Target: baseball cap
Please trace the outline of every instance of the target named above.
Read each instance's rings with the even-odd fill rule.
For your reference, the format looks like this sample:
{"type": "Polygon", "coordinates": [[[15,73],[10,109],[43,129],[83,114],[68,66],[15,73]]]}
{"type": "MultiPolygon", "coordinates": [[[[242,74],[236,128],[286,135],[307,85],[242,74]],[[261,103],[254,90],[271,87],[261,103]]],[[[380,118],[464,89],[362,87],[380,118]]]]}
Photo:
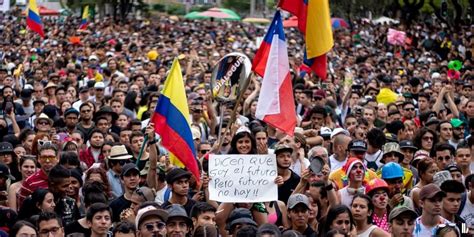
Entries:
{"type": "Polygon", "coordinates": [[[416,219],[418,216],[416,212],[410,208],[405,206],[399,206],[397,207],[393,208],[389,215],[389,222],[393,222],[391,221],[404,214],[408,214],[412,219],[416,219]]]}
{"type": "Polygon", "coordinates": [[[22,100],[26,100],[31,99],[32,95],[32,90],[30,89],[25,89],[21,91],[20,96],[22,100]]]}
{"type": "Polygon", "coordinates": [[[140,224],[147,218],[153,216],[160,218],[162,221],[166,222],[168,218],[168,214],[165,210],[157,209],[156,207],[152,206],[148,206],[138,210],[138,211],[135,222],[136,224],[136,228],[139,229],[140,224]]]}
{"type": "Polygon", "coordinates": [[[332,129],[327,127],[321,127],[320,131],[320,135],[324,138],[326,139],[331,137],[332,131],[332,129]]]}
{"type": "Polygon", "coordinates": [[[71,107],[72,108],[68,108],[64,113],[64,117],[65,117],[70,114],[72,114],[72,113],[77,115],[78,117],[80,113],[75,108],[71,107]]]}
{"type": "Polygon", "coordinates": [[[90,61],[94,60],[98,61],[98,57],[96,55],[93,55],[89,56],[88,60],[90,61]]]}
{"type": "Polygon", "coordinates": [[[352,140],[349,145],[349,150],[352,151],[361,151],[366,152],[367,150],[367,143],[363,140],[352,140]]]}
{"type": "Polygon", "coordinates": [[[291,209],[295,208],[296,205],[300,204],[304,204],[306,208],[310,209],[309,208],[309,200],[307,196],[302,194],[297,193],[299,194],[294,194],[289,197],[288,202],[288,209],[291,209]]]}
{"type": "Polygon", "coordinates": [[[105,86],[104,82],[97,82],[94,84],[94,88],[105,88],[105,86]]]}
{"type": "Polygon", "coordinates": [[[322,99],[326,98],[326,92],[324,90],[320,89],[318,90],[316,90],[313,95],[313,97],[324,98],[322,99]]]}
{"type": "Polygon", "coordinates": [[[455,164],[452,164],[448,166],[448,168],[447,166],[445,170],[446,170],[450,172],[459,172],[463,173],[462,172],[459,166],[455,164]]]}
{"type": "Polygon", "coordinates": [[[276,146],[274,152],[276,154],[278,154],[282,152],[288,152],[292,153],[293,151],[293,149],[288,145],[284,144],[280,144],[276,146]]]}
{"type": "Polygon", "coordinates": [[[279,228],[276,225],[268,223],[265,223],[258,228],[257,232],[257,236],[271,235],[276,237],[280,237],[281,236],[281,232],[279,228]]]}
{"type": "Polygon", "coordinates": [[[9,169],[6,165],[2,164],[0,164],[0,177],[6,177],[11,180],[15,180],[15,179],[10,173],[9,169]]]}
{"type": "Polygon", "coordinates": [[[415,150],[419,150],[418,149],[414,144],[412,141],[408,140],[402,140],[400,143],[400,149],[404,149],[407,148],[415,150]]]}
{"type": "Polygon", "coordinates": [[[79,88],[79,93],[85,93],[89,91],[89,88],[87,86],[83,86],[79,88]]]}
{"type": "Polygon", "coordinates": [[[330,136],[331,139],[333,139],[336,135],[341,134],[343,134],[347,136],[350,136],[350,133],[346,130],[342,128],[335,128],[332,132],[330,136]]]}
{"type": "Polygon", "coordinates": [[[13,145],[11,143],[7,142],[0,142],[0,154],[12,153],[14,152],[13,149],[13,145]]]}
{"type": "Polygon", "coordinates": [[[446,196],[446,193],[441,190],[436,184],[432,183],[427,185],[422,188],[419,195],[420,199],[421,200],[430,199],[438,195],[442,197],[446,196]]]}
{"type": "Polygon", "coordinates": [[[456,118],[452,118],[450,122],[453,127],[453,128],[457,128],[461,126],[462,125],[464,125],[464,122],[461,120],[456,118]]]}
{"type": "Polygon", "coordinates": [[[133,163],[129,163],[125,164],[122,168],[122,170],[121,177],[122,177],[126,175],[130,172],[132,171],[136,171],[139,174],[140,171],[137,166],[133,163]]]}

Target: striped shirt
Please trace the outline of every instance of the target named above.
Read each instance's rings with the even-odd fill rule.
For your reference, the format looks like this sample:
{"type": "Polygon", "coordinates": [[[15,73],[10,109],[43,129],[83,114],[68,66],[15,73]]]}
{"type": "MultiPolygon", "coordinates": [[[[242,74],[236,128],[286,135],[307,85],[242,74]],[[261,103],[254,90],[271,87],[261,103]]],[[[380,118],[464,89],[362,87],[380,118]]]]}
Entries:
{"type": "Polygon", "coordinates": [[[35,190],[40,189],[47,189],[48,187],[48,175],[41,169],[39,169],[39,170],[25,180],[22,185],[18,193],[18,206],[21,206],[24,200],[34,192],[35,190]]]}

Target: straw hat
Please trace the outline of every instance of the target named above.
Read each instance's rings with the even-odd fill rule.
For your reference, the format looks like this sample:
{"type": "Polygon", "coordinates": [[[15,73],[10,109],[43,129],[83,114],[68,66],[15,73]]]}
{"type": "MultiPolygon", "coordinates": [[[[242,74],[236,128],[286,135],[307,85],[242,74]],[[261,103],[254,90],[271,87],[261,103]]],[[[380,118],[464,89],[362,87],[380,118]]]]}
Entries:
{"type": "Polygon", "coordinates": [[[110,160],[120,160],[129,159],[133,157],[133,156],[128,153],[126,148],[125,145],[116,145],[111,148],[110,156],[107,158],[110,160]]]}
{"type": "Polygon", "coordinates": [[[45,88],[43,89],[47,89],[46,90],[50,88],[57,88],[58,87],[57,84],[53,83],[55,82],[49,81],[45,88]]]}
{"type": "Polygon", "coordinates": [[[45,120],[49,122],[48,123],[50,124],[51,127],[53,124],[53,120],[46,115],[45,113],[41,113],[34,121],[35,127],[37,127],[37,123],[41,120],[45,120]]]}

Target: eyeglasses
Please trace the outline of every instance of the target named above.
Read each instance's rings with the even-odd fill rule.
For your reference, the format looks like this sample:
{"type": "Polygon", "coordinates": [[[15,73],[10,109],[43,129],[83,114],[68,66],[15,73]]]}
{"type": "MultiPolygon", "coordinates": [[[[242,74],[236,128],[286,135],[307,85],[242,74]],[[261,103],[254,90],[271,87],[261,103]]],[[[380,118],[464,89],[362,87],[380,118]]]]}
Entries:
{"type": "Polygon", "coordinates": [[[408,111],[414,111],[416,109],[414,108],[406,108],[403,110],[408,111]]]}
{"type": "MultiPolygon", "coordinates": [[[[111,162],[113,162],[115,164],[120,164],[122,166],[128,163],[129,163],[131,162],[127,159],[128,160],[111,160],[111,162]]],[[[104,150],[103,152],[105,152],[104,150]]]]}
{"type": "Polygon", "coordinates": [[[147,231],[152,232],[153,232],[156,227],[159,230],[163,230],[166,226],[167,225],[163,222],[156,222],[154,223],[147,223],[143,225],[147,231]]]}
{"type": "Polygon", "coordinates": [[[58,227],[54,227],[50,229],[44,229],[39,231],[39,235],[42,236],[49,236],[50,232],[53,236],[56,236],[60,230],[62,228],[58,227]]]}
{"type": "Polygon", "coordinates": [[[38,140],[38,144],[39,146],[52,145],[52,141],[46,140],[38,140]]]}
{"type": "Polygon", "coordinates": [[[431,137],[424,137],[421,139],[426,141],[428,140],[432,140],[435,138],[431,137]]]}
{"type": "Polygon", "coordinates": [[[57,157],[55,156],[40,156],[38,159],[38,160],[43,161],[52,161],[57,160],[57,157]]]}

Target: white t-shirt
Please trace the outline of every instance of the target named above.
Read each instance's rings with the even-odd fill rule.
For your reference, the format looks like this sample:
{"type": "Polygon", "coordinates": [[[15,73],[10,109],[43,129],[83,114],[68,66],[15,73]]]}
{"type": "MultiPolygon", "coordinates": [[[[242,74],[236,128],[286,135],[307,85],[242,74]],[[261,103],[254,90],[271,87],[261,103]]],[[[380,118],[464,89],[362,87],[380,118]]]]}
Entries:
{"type": "Polygon", "coordinates": [[[469,198],[470,192],[467,194],[466,201],[466,202],[460,216],[465,220],[466,224],[469,228],[474,228],[474,205],[470,200],[469,198]]]}
{"type": "MultiPolygon", "coordinates": [[[[302,173],[301,167],[301,163],[299,159],[298,158],[295,162],[294,161],[290,167],[291,170],[299,176],[301,176],[301,171],[302,173]]],[[[310,163],[308,159],[304,158],[304,166],[305,168],[309,167],[310,163]]]]}
{"type": "Polygon", "coordinates": [[[336,159],[334,154],[329,157],[331,168],[331,172],[332,172],[340,168],[342,168],[345,164],[347,160],[347,158],[342,161],[340,161],[336,159]]]}
{"type": "MultiPolygon", "coordinates": [[[[428,237],[435,236],[436,226],[432,227],[427,227],[421,223],[421,216],[415,220],[415,227],[413,232],[413,236],[416,237],[428,237]]],[[[450,223],[449,221],[440,216],[440,222],[437,224],[445,224],[450,223]]]]}
{"type": "MultiPolygon", "coordinates": [[[[167,191],[168,187],[166,184],[162,189],[157,191],[156,194],[155,202],[161,206],[165,201],[164,198],[165,200],[166,189],[167,191]]],[[[169,193],[169,198],[171,198],[172,194],[171,190],[169,193]]]]}

